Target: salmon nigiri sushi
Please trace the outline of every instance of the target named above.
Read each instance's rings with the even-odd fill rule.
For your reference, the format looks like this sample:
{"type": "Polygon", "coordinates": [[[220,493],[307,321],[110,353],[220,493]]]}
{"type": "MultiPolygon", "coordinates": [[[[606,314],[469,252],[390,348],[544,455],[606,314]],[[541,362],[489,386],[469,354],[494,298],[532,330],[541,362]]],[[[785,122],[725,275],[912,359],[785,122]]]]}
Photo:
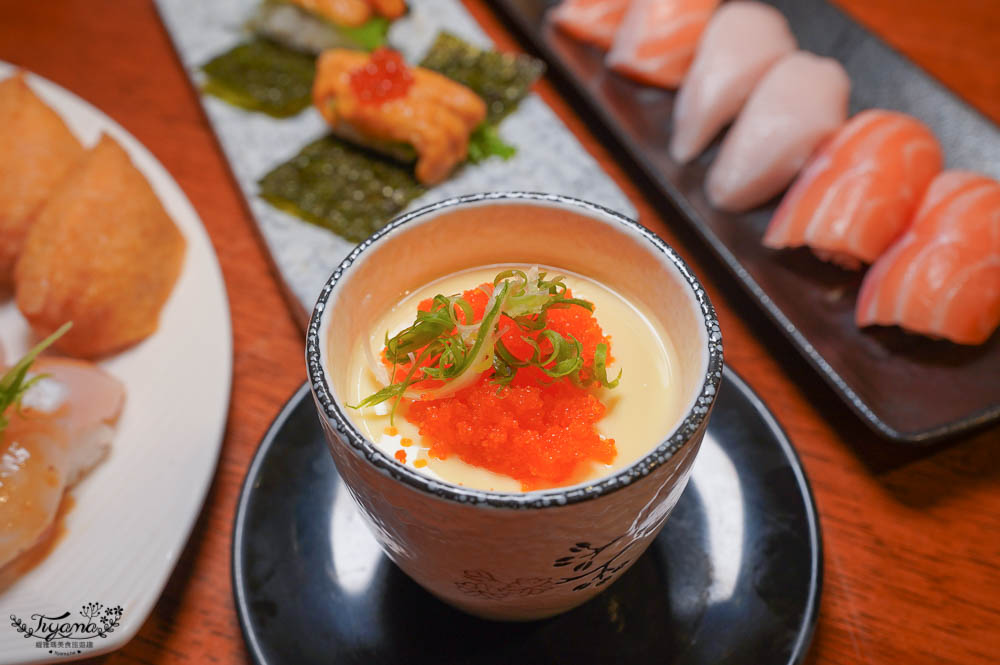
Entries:
{"type": "Polygon", "coordinates": [[[606,60],[610,68],[643,83],[672,89],[679,86],[690,67],[699,39],[720,0],[631,0],[606,60]]]}
{"type": "Polygon", "coordinates": [[[0,436],[0,568],[43,539],[56,516],[65,491],[104,457],[110,444],[113,425],[120,413],[124,398],[124,389],[119,381],[94,365],[80,361],[65,359],[39,359],[31,370],[41,377],[21,396],[20,407],[11,404],[4,415],[8,421],[0,436]]]}
{"type": "Polygon", "coordinates": [[[962,344],[976,345],[985,342],[1000,323],[1000,183],[985,176],[965,171],[945,171],[934,179],[924,196],[913,222],[907,230],[873,265],[863,280],[856,309],[856,321],[859,326],[880,325],[898,325],[909,331],[962,344]]]}
{"type": "Polygon", "coordinates": [[[818,146],[842,126],[846,119],[850,81],[844,69],[837,61],[798,50],[784,57],[770,69],[754,90],[723,142],[718,155],[708,171],[705,186],[709,201],[718,209],[734,212],[746,211],[767,201],[782,191],[795,177],[818,146]]]}
{"type": "Polygon", "coordinates": [[[931,180],[941,171],[943,159],[941,147],[934,135],[924,124],[903,113],[876,109],[861,112],[849,121],[811,160],[780,204],[764,236],[764,245],[773,248],[808,246],[821,258],[849,269],[856,269],[875,260],[904,230],[931,180]]]}
{"type": "Polygon", "coordinates": [[[577,40],[592,44],[606,50],[610,48],[616,32],[623,19],[629,0],[563,0],[549,15],[555,25],[577,40]]]}
{"type": "Polygon", "coordinates": [[[725,125],[735,118],[757,84],[773,64],[796,49],[796,41],[784,16],[775,8],[760,2],[738,0],[725,3],[713,16],[700,40],[693,63],[678,94],[672,115],[673,133],[670,145],[670,154],[677,162],[684,163],[696,157],[725,125]]]}

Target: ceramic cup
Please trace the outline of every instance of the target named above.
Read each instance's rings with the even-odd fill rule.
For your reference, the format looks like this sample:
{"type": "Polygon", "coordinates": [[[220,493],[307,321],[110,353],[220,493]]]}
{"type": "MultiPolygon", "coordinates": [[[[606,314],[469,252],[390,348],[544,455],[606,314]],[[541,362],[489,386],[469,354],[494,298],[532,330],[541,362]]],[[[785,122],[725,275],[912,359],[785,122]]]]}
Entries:
{"type": "Polygon", "coordinates": [[[361,244],[336,268],[319,296],[308,328],[306,357],[311,386],[329,446],[339,472],[384,551],[408,575],[432,594],[460,609],[485,618],[509,620],[539,619],[571,609],[599,593],[633,564],[659,532],[684,489],[717,393],[723,366],[721,336],[714,310],[698,280],[673,250],[641,225],[605,208],[561,196],[525,193],[494,193],[450,199],[402,216],[361,244]],[[576,486],[520,493],[488,492],[440,482],[396,462],[363,436],[348,416],[346,374],[351,356],[377,319],[409,292],[449,273],[496,263],[544,264],[594,278],[638,304],[668,331],[677,350],[686,411],[672,431],[664,431],[662,442],[636,463],[612,475],[576,486]]]}

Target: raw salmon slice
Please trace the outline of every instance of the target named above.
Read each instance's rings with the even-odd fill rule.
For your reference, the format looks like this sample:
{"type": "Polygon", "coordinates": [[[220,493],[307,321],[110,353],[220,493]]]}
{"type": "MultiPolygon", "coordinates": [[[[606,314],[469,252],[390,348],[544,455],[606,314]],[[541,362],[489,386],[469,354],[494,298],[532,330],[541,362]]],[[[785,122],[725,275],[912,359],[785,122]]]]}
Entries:
{"type": "Polygon", "coordinates": [[[555,25],[577,40],[595,45],[605,50],[610,48],[616,32],[623,19],[629,0],[563,0],[549,15],[555,25]]]}
{"type": "Polygon", "coordinates": [[[795,177],[817,147],[843,125],[846,118],[850,81],[844,69],[837,61],[798,50],[784,57],[770,69],[754,90],[725,139],[707,175],[706,191],[713,206],[726,211],[741,212],[762,204],[781,192],[795,177]]]}
{"type": "Polygon", "coordinates": [[[898,325],[909,331],[971,345],[984,343],[1000,323],[1000,183],[985,176],[965,171],[945,171],[935,178],[925,194],[911,226],[873,265],[863,280],[856,310],[856,321],[859,326],[878,325],[898,325]]]}
{"type": "Polygon", "coordinates": [[[698,41],[720,0],[631,0],[606,60],[609,67],[625,75],[647,84],[674,89],[679,86],[692,62],[698,41]]]}
{"type": "Polygon", "coordinates": [[[796,49],[796,42],[783,15],[773,7],[759,2],[726,2],[712,17],[699,42],[694,60],[678,94],[672,115],[673,127],[670,148],[671,155],[677,162],[686,163],[702,152],[716,134],[737,115],[756,85],[776,61],[796,49]]]}
{"type": "Polygon", "coordinates": [[[0,436],[0,566],[4,565],[35,544],[46,532],[56,515],[65,490],[73,485],[106,454],[112,434],[111,426],[118,418],[124,398],[124,389],[119,381],[94,365],[70,359],[40,358],[33,365],[31,373],[48,375],[25,393],[20,413],[12,407],[6,415],[11,420],[0,436]]]}
{"type": "Polygon", "coordinates": [[[763,241],[770,248],[808,246],[821,258],[850,269],[858,269],[864,264],[873,262],[904,231],[930,181],[941,171],[943,160],[941,147],[931,130],[915,119],[902,113],[882,110],[867,110],[856,115],[815,155],[782,201],[771,221],[763,241]]]}

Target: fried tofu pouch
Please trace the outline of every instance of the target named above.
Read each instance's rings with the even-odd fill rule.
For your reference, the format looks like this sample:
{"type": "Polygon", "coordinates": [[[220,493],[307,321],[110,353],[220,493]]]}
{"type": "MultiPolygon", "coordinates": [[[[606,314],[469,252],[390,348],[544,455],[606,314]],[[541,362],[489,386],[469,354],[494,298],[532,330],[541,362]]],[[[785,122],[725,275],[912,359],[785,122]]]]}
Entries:
{"type": "Polygon", "coordinates": [[[314,104],[337,136],[392,155],[394,146],[411,146],[417,155],[415,175],[422,184],[436,184],[445,179],[457,164],[466,159],[470,134],[485,119],[487,109],[484,101],[470,89],[440,74],[421,67],[411,68],[413,82],[405,96],[377,104],[365,103],[356,96],[351,85],[351,74],[368,64],[370,56],[365,53],[341,49],[325,51],[319,58],[313,92],[314,104]]]}
{"type": "Polygon", "coordinates": [[[23,72],[0,82],[0,288],[11,287],[14,267],[28,231],[41,207],[60,183],[77,164],[84,154],[84,149],[57,113],[38,98],[24,80],[23,72]]]}
{"type": "Polygon", "coordinates": [[[82,163],[44,207],[29,232],[15,270],[15,294],[18,307],[39,337],[47,335],[69,320],[74,327],[54,345],[63,352],[76,357],[91,358],[117,351],[140,341],[157,329],[159,314],[172,289],[182,266],[186,243],[143,175],[135,168],[125,151],[111,138],[105,135],[86,155],[82,163]]]}

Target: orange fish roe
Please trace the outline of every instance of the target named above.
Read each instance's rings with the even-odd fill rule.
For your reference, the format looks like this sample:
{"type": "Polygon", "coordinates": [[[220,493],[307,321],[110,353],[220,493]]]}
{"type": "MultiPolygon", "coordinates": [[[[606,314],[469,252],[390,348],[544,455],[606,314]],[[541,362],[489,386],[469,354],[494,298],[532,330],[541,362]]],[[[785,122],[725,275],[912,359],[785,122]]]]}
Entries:
{"type": "Polygon", "coordinates": [[[405,451],[401,450],[397,450],[394,455],[395,459],[396,459],[401,463],[406,464],[407,455],[405,451]]]}
{"type": "MultiPolygon", "coordinates": [[[[441,459],[456,455],[465,462],[518,480],[526,491],[577,482],[581,465],[592,462],[611,464],[617,453],[614,440],[601,438],[595,426],[605,413],[605,406],[590,390],[573,384],[568,378],[553,380],[536,367],[520,368],[509,386],[500,390],[489,379],[493,371],[485,371],[478,382],[445,398],[409,402],[405,414],[407,420],[417,426],[424,442],[429,442],[428,455],[441,459]]],[[[546,326],[567,338],[571,335],[581,343],[584,362],[583,379],[592,369],[595,350],[599,343],[610,344],[592,313],[585,308],[574,305],[564,308],[551,308],[547,314],[546,326]]],[[[522,360],[530,358],[534,350],[522,337],[538,338],[540,332],[525,333],[506,317],[502,317],[499,326],[504,331],[503,342],[511,354],[522,360]]],[[[493,285],[487,284],[462,294],[473,308],[476,322],[482,318],[493,285]]],[[[538,342],[543,353],[551,352],[551,345],[543,338],[538,342]]],[[[420,309],[429,310],[432,300],[420,303],[420,309]]],[[[409,367],[397,367],[397,375],[404,375],[409,367]]],[[[414,386],[433,384],[423,381],[414,386]]]]}
{"type": "Polygon", "coordinates": [[[521,482],[524,490],[562,485],[571,479],[579,464],[588,460],[610,465],[617,453],[613,439],[602,439],[595,429],[595,423],[605,414],[605,407],[594,395],[563,380],[545,386],[535,385],[512,386],[500,392],[485,378],[474,385],[443,399],[411,402],[406,418],[419,427],[421,434],[431,439],[430,455],[443,460],[454,453],[467,463],[509,476],[521,482]]]}
{"type": "Polygon", "coordinates": [[[413,83],[413,76],[400,53],[381,46],[372,53],[367,64],[350,73],[350,85],[353,92],[362,103],[377,105],[406,96],[413,83]]]}
{"type": "Polygon", "coordinates": [[[400,445],[403,447],[410,447],[413,443],[412,439],[405,437],[404,437],[400,439],[400,445]]]}
{"type": "Polygon", "coordinates": [[[384,429],[384,434],[388,436],[394,436],[398,435],[398,429],[393,426],[389,426],[384,429]]]}
{"type": "Polygon", "coordinates": [[[423,459],[418,459],[414,461],[414,467],[417,468],[422,468],[427,466],[427,461],[423,459]]]}

